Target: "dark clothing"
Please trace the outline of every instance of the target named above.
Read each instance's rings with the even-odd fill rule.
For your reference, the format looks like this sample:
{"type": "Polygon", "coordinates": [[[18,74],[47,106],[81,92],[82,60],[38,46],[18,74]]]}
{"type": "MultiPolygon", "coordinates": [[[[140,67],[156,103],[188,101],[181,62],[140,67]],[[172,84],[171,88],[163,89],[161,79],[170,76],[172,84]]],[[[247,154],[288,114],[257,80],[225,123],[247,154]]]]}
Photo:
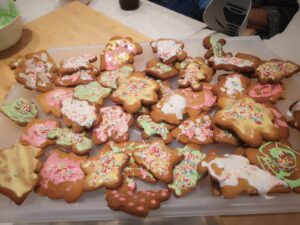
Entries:
{"type": "MultiPolygon", "coordinates": [[[[298,11],[299,6],[297,0],[252,0],[252,8],[264,8],[267,12],[269,20],[269,25],[268,29],[264,32],[258,34],[263,38],[269,38],[280,32],[284,31],[296,12],[298,11]]],[[[207,5],[206,0],[149,0],[151,1],[178,12],[192,18],[203,22],[202,16],[204,12],[205,8],[203,8],[203,4],[199,2],[206,2],[205,5],[207,5]]]]}

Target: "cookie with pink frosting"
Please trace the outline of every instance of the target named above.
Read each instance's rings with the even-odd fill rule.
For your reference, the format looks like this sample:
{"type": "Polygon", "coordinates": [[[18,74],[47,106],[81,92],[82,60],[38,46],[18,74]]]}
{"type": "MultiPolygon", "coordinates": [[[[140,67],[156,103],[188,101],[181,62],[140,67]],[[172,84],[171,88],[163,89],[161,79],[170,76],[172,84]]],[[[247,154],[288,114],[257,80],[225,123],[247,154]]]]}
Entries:
{"type": "Polygon", "coordinates": [[[130,136],[129,131],[130,126],[133,124],[133,118],[131,114],[124,112],[124,110],[119,106],[111,106],[107,107],[101,108],[99,113],[101,118],[101,120],[100,124],[93,129],[93,140],[94,144],[99,145],[108,141],[108,140],[112,140],[116,142],[123,142],[128,141],[130,136]]]}
{"type": "Polygon", "coordinates": [[[35,119],[30,122],[29,122],[25,128],[23,133],[21,136],[19,141],[24,145],[30,145],[39,148],[43,149],[47,147],[48,146],[55,144],[55,141],[48,139],[47,134],[51,131],[55,129],[60,127],[60,125],[58,121],[52,120],[45,120],[35,119]]]}
{"type": "Polygon", "coordinates": [[[81,162],[88,158],[85,156],[78,156],[72,153],[67,153],[56,149],[51,151],[47,157],[39,174],[40,181],[36,190],[37,193],[43,196],[47,196],[51,199],[63,199],[67,202],[70,203],[74,202],[80,198],[83,192],[83,183],[85,176],[84,172],[81,168],[81,162]]]}
{"type": "Polygon", "coordinates": [[[143,50],[140,44],[136,42],[135,43],[131,37],[127,37],[115,36],[116,37],[112,37],[108,43],[106,45],[105,49],[109,49],[108,50],[121,48],[125,49],[134,56],[141,54],[142,54],[143,50]]]}
{"type": "Polygon", "coordinates": [[[119,69],[121,67],[126,64],[133,64],[134,62],[134,57],[130,51],[123,47],[120,47],[116,48],[111,48],[102,50],[100,54],[100,71],[110,71],[119,69]]]}
{"type": "Polygon", "coordinates": [[[298,101],[300,100],[296,101],[292,104],[291,105],[289,108],[289,112],[290,116],[291,116],[294,118],[289,121],[288,122],[289,126],[293,127],[294,128],[295,128],[300,131],[300,101],[298,101]]]}
{"type": "Polygon", "coordinates": [[[96,61],[97,60],[97,56],[92,54],[82,54],[84,55],[74,56],[70,57],[65,59],[60,62],[60,66],[59,71],[60,76],[66,75],[68,74],[72,74],[78,71],[87,70],[91,70],[96,71],[95,68],[92,63],[96,61]]]}

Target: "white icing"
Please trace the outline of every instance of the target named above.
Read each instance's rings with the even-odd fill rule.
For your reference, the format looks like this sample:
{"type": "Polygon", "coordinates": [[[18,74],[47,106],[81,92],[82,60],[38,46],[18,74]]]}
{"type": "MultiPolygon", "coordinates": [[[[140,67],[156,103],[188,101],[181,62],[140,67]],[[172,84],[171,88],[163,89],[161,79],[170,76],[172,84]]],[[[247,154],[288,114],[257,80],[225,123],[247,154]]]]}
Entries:
{"type": "Polygon", "coordinates": [[[210,174],[216,179],[217,179],[221,187],[226,186],[237,186],[239,182],[239,179],[243,179],[247,181],[250,185],[256,189],[260,195],[266,195],[274,187],[280,185],[287,186],[287,184],[283,181],[256,166],[250,164],[248,159],[244,157],[237,155],[232,155],[226,154],[224,158],[216,158],[212,160],[208,163],[203,161],[202,166],[208,168],[210,174]],[[221,174],[216,174],[214,169],[213,169],[212,165],[216,166],[220,169],[222,169],[221,174]]]}
{"type": "Polygon", "coordinates": [[[252,67],[254,63],[251,61],[246,59],[242,59],[235,57],[212,57],[208,60],[211,61],[216,65],[232,65],[232,64],[238,67],[252,67]]]}
{"type": "Polygon", "coordinates": [[[161,109],[162,112],[166,114],[175,114],[178,120],[183,118],[183,111],[187,104],[187,102],[185,98],[180,95],[171,95],[168,99],[164,104],[161,109]]]}
{"type": "Polygon", "coordinates": [[[153,47],[156,46],[157,48],[157,53],[158,57],[162,59],[164,61],[166,61],[175,56],[180,52],[182,51],[183,46],[181,43],[177,44],[176,41],[172,40],[162,40],[155,42],[151,43],[153,47]],[[153,43],[155,43],[156,44],[154,45],[153,43]]]}
{"type": "Polygon", "coordinates": [[[239,77],[238,76],[235,76],[231,77],[226,77],[226,80],[224,84],[224,88],[221,88],[222,91],[226,92],[227,95],[233,95],[237,93],[242,93],[244,90],[243,86],[242,88],[242,83],[239,77]]]}
{"type": "Polygon", "coordinates": [[[25,79],[26,81],[26,86],[27,86],[34,89],[36,88],[36,75],[33,73],[29,73],[27,74],[23,73],[19,73],[18,76],[25,79]]]}
{"type": "Polygon", "coordinates": [[[63,63],[62,67],[65,68],[70,68],[74,69],[81,68],[86,68],[88,64],[89,64],[91,60],[92,60],[97,56],[90,54],[84,54],[86,55],[72,57],[68,58],[63,61],[63,63]]]}

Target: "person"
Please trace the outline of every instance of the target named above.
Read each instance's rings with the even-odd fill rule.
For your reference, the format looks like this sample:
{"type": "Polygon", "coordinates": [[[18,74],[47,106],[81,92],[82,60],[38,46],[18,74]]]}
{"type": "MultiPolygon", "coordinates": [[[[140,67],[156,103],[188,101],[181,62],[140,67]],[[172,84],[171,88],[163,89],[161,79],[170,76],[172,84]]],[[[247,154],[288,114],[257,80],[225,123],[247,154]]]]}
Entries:
{"type": "MultiPolygon", "coordinates": [[[[248,27],[256,30],[258,35],[259,35],[263,38],[269,38],[283,31],[287,26],[291,20],[298,10],[299,6],[297,0],[252,0],[252,7],[249,14],[248,21],[248,27]]],[[[203,22],[203,14],[206,8],[210,3],[212,1],[223,1],[221,0],[149,0],[160,5],[168,8],[195,19],[203,22]]]]}

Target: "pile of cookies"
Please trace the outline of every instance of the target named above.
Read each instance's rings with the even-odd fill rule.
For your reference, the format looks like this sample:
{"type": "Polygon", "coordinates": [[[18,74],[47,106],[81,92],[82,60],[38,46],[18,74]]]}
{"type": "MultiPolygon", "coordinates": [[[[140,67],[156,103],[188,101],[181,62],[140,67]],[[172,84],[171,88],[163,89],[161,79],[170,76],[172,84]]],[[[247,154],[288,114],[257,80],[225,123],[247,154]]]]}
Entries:
{"type": "Polygon", "coordinates": [[[225,40],[209,36],[203,40],[203,46],[208,50],[203,57],[191,57],[185,52],[183,42],[171,39],[158,39],[150,43],[152,50],[157,56],[146,63],[144,71],[136,71],[133,65],[135,56],[143,53],[142,47],[130,38],[116,37],[112,38],[100,53],[100,67],[95,66],[98,57],[89,53],[63,59],[58,68],[49,54],[43,50],[20,57],[9,66],[14,70],[16,80],[26,88],[40,92],[35,99],[20,98],[1,107],[2,113],[21,126],[25,126],[19,141],[13,147],[0,150],[0,192],[10,198],[17,204],[21,204],[32,190],[51,199],[63,199],[69,203],[77,201],[84,192],[105,188],[106,192],[105,197],[110,208],[138,216],[145,216],[152,210],[159,208],[161,203],[168,200],[172,193],[178,198],[186,195],[198,186],[199,181],[209,175],[213,193],[224,198],[233,198],[242,193],[265,196],[272,193],[300,192],[300,154],[289,143],[289,125],[300,130],[300,100],[290,106],[290,115],[294,120],[288,121],[274,105],[278,100],[285,99],[285,88],[281,80],[299,72],[300,68],[296,63],[276,59],[265,61],[255,56],[244,53],[233,54],[224,52],[225,40]],[[231,154],[220,155],[215,149],[205,153],[200,150],[202,145],[220,143],[236,146],[236,151],[231,154]],[[166,188],[143,190],[138,190],[136,178],[146,183],[162,183],[166,188]],[[134,125],[140,130],[143,141],[131,141],[130,131],[134,125]],[[183,143],[182,148],[172,148],[167,145],[173,142],[183,143]],[[52,119],[39,119],[39,113],[52,114],[52,119]],[[216,71],[222,71],[215,84],[211,83],[216,71]],[[169,79],[176,78],[178,88],[172,88],[169,79]],[[108,106],[104,104],[108,98],[116,104],[108,106]],[[96,154],[90,154],[94,145],[98,145],[96,154]]]}

